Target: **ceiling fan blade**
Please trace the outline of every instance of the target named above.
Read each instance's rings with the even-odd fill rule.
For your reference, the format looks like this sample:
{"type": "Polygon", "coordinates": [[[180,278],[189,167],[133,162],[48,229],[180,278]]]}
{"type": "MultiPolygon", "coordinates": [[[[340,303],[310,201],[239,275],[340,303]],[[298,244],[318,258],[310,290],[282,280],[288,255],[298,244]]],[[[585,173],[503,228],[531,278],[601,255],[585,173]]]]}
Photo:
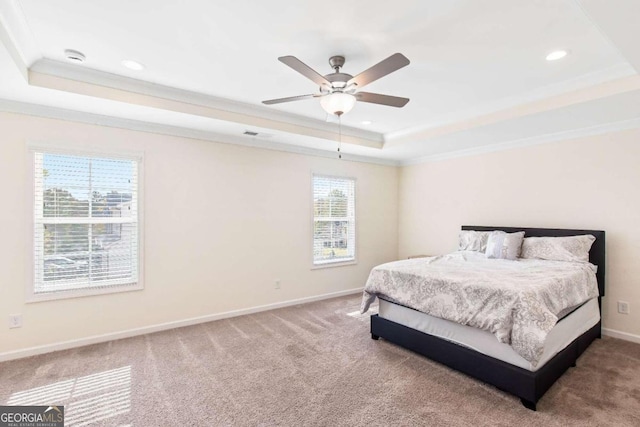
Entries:
{"type": "Polygon", "coordinates": [[[410,60],[400,53],[396,53],[357,75],[348,81],[347,85],[355,83],[359,89],[360,88],[405,66],[409,65],[410,60]]]}
{"type": "Polygon", "coordinates": [[[358,101],[378,104],[400,108],[404,106],[408,103],[410,99],[406,98],[399,97],[380,94],[367,92],[359,92],[354,95],[358,101]]]}
{"type": "Polygon", "coordinates": [[[284,98],[274,99],[262,101],[263,104],[268,105],[283,103],[301,100],[317,97],[321,96],[322,95],[312,94],[308,94],[306,95],[302,95],[284,98]]]}
{"type": "Polygon", "coordinates": [[[310,67],[295,57],[293,56],[285,56],[277,58],[279,61],[290,67],[301,74],[314,82],[320,86],[327,85],[332,85],[329,81],[310,67]]]}

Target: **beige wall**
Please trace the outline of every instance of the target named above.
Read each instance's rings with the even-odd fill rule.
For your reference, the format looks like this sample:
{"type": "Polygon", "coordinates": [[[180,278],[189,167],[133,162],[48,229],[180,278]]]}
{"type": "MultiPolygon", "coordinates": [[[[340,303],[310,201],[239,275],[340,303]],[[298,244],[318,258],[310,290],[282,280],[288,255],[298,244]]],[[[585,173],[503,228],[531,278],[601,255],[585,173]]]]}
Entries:
{"type": "Polygon", "coordinates": [[[640,129],[619,133],[398,168],[329,159],[13,114],[0,113],[0,181],[3,185],[0,219],[3,241],[0,250],[0,340],[0,353],[121,331],[361,287],[373,265],[414,254],[446,253],[456,248],[458,229],[463,224],[605,229],[607,233],[607,295],[604,306],[604,327],[640,336],[640,200],[637,189],[640,179],[640,129]],[[145,286],[144,291],[25,304],[28,266],[29,189],[27,183],[27,141],[75,143],[87,149],[118,148],[145,152],[145,286]],[[312,172],[357,177],[358,243],[358,265],[311,270],[311,206],[310,181],[312,172]],[[25,322],[21,329],[7,329],[7,315],[21,313],[25,322]],[[617,299],[631,302],[631,315],[619,315],[614,307],[617,299]],[[281,279],[281,290],[274,289],[274,280],[281,279]]]}
{"type": "Polygon", "coordinates": [[[372,266],[397,258],[397,212],[398,168],[279,152],[14,114],[0,113],[0,180],[3,194],[0,209],[0,224],[3,243],[0,247],[0,353],[256,306],[362,287],[372,266]],[[28,265],[27,230],[29,226],[28,201],[32,194],[27,185],[27,141],[56,141],[79,144],[84,148],[142,150],[145,154],[145,250],[144,259],[146,287],[143,291],[25,304],[28,265]],[[311,270],[312,245],[311,172],[357,177],[357,265],[311,270]],[[19,313],[25,318],[21,329],[7,329],[7,315],[19,313]],[[274,289],[275,279],[281,279],[281,290],[274,289]]]}
{"type": "Polygon", "coordinates": [[[559,228],[601,229],[607,232],[607,275],[603,314],[603,327],[640,336],[640,129],[611,134],[454,159],[405,167],[401,168],[399,200],[399,257],[422,253],[431,254],[445,253],[456,249],[458,232],[461,225],[492,225],[559,228]],[[618,300],[630,302],[630,315],[617,314],[616,304],[618,300]]]}

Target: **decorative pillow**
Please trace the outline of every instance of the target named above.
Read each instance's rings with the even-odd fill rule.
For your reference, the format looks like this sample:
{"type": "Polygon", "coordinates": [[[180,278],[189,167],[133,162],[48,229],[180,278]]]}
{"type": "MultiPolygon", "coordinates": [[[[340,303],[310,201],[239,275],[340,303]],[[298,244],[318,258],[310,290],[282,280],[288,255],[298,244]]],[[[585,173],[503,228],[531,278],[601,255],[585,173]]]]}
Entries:
{"type": "Polygon", "coordinates": [[[505,259],[514,260],[520,256],[521,247],[524,239],[524,231],[512,233],[507,233],[503,231],[492,231],[488,239],[487,246],[485,254],[487,258],[505,259]]]}
{"type": "Polygon", "coordinates": [[[485,252],[487,244],[488,239],[491,232],[485,232],[469,230],[462,230],[459,235],[459,250],[465,250],[472,251],[485,252]]]}
{"type": "Polygon", "coordinates": [[[579,236],[555,237],[533,237],[525,238],[522,247],[522,258],[560,261],[589,262],[589,250],[596,238],[592,235],[577,235],[579,236]]]}

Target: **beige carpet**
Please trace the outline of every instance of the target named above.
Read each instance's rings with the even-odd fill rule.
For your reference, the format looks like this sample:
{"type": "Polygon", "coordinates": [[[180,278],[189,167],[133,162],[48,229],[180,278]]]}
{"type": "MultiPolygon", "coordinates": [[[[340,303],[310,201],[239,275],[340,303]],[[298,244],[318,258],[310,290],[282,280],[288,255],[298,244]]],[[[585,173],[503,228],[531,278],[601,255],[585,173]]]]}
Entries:
{"type": "Polygon", "coordinates": [[[64,404],[69,425],[148,426],[361,426],[368,425],[391,426],[640,426],[640,345],[608,338],[596,341],[581,358],[547,393],[538,404],[538,413],[525,409],[516,398],[382,340],[370,340],[368,317],[358,315],[359,296],[351,296],[132,338],[0,364],[0,402],[7,404],[64,404]]]}

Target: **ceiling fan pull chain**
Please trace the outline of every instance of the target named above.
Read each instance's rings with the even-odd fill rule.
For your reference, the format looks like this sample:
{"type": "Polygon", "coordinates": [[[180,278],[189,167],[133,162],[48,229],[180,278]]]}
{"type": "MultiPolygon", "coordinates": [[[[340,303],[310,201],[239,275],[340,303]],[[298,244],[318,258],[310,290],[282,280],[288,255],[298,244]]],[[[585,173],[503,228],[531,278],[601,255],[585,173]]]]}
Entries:
{"type": "Polygon", "coordinates": [[[339,135],[338,148],[337,150],[339,155],[339,159],[343,158],[342,157],[341,150],[341,139],[342,141],[341,134],[341,119],[342,113],[335,113],[338,115],[339,123],[339,135]]]}

